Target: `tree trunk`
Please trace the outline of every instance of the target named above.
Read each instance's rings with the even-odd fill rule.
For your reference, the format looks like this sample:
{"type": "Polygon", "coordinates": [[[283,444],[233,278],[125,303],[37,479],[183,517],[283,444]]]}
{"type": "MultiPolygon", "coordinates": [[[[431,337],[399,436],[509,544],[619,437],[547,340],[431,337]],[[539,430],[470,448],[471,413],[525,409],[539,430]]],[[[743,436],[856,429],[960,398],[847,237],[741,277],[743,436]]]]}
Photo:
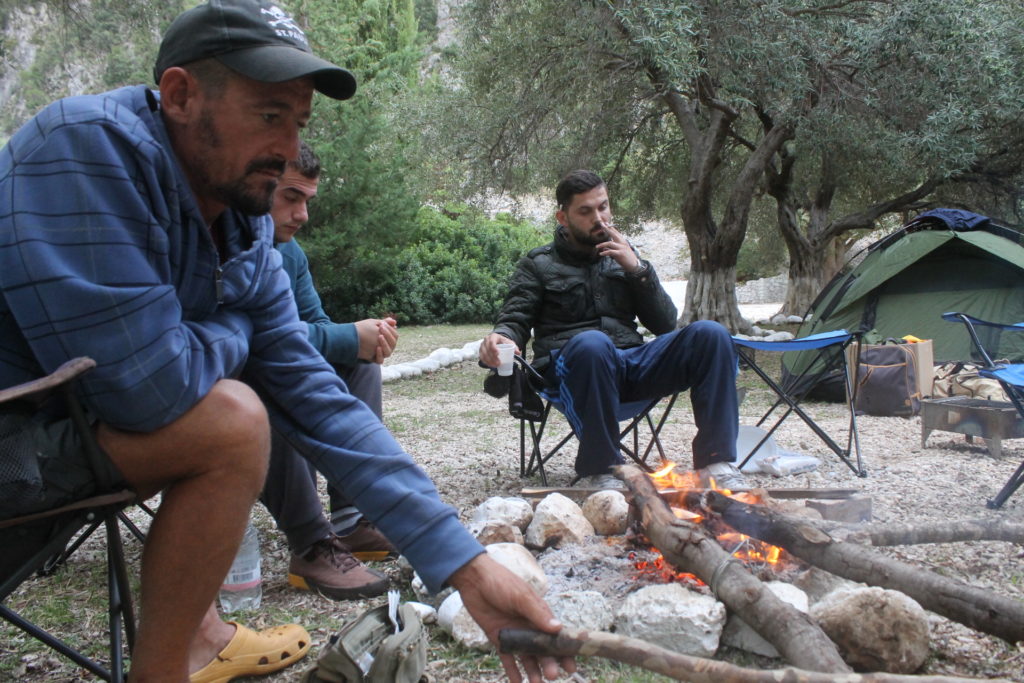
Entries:
{"type": "Polygon", "coordinates": [[[694,253],[694,243],[691,239],[691,270],[688,278],[684,309],[681,313],[680,325],[699,319],[708,319],[718,321],[732,331],[747,334],[751,333],[751,324],[740,313],[736,296],[736,266],[709,271],[700,270],[695,266],[697,259],[693,258],[694,253]]]}
{"type": "Polygon", "coordinates": [[[503,629],[498,633],[501,653],[559,657],[600,657],[643,668],[670,678],[695,683],[776,683],[781,680],[790,683],[971,683],[977,680],[940,676],[912,676],[883,673],[858,674],[842,673],[838,675],[790,668],[778,670],[754,670],[719,661],[681,654],[641,640],[610,633],[580,630],[564,627],[556,636],[528,629],[503,629]]]}
{"type": "MultiPolygon", "coordinates": [[[[752,148],[735,177],[724,183],[722,174],[723,156],[734,125],[741,113],[717,97],[713,80],[699,76],[691,85],[689,97],[683,97],[676,83],[671,83],[659,66],[653,63],[645,65],[648,78],[661,96],[686,139],[690,154],[688,177],[680,192],[682,199],[680,212],[691,253],[691,268],[684,308],[678,323],[684,325],[699,319],[717,320],[734,332],[749,333],[752,325],[740,316],[735,294],[735,269],[739,250],[745,236],[750,208],[766,166],[777,149],[794,135],[794,125],[788,122],[771,127],[752,148]],[[714,219],[715,198],[723,195],[725,199],[720,222],[714,219]]],[[[628,28],[617,22],[620,31],[631,40],[628,28]]]]}
{"type": "Polygon", "coordinates": [[[685,495],[686,505],[692,509],[717,513],[726,524],[747,535],[784,549],[792,555],[808,563],[848,579],[905,593],[925,608],[970,627],[1014,643],[1024,639],[1024,604],[940,575],[892,559],[864,546],[838,541],[819,528],[799,519],[785,517],[764,506],[749,505],[712,491],[703,493],[693,492],[685,495]]]}
{"type": "Polygon", "coordinates": [[[775,647],[786,660],[798,667],[814,671],[849,672],[835,645],[808,616],[779,599],[756,578],[698,526],[677,518],[662,499],[648,476],[635,466],[616,467],[616,475],[624,481],[634,496],[633,502],[639,512],[644,533],[670,563],[683,571],[693,573],[706,583],[723,604],[775,647]]]}
{"type": "Polygon", "coordinates": [[[802,316],[806,314],[808,309],[821,290],[823,284],[822,279],[822,256],[815,251],[810,243],[804,242],[802,246],[789,248],[789,260],[788,279],[785,299],[781,312],[786,315],[795,315],[802,316]]]}

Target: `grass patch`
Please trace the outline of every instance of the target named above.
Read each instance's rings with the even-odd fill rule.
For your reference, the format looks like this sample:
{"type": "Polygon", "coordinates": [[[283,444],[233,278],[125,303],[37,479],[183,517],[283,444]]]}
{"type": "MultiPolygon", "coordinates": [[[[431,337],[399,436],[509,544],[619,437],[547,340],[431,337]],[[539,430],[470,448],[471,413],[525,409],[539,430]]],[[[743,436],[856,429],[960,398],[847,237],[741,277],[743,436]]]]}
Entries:
{"type": "Polygon", "coordinates": [[[430,352],[440,348],[461,348],[465,343],[481,339],[492,330],[492,325],[452,325],[406,326],[399,325],[399,338],[395,351],[385,364],[389,365],[416,360],[428,356],[430,352]]]}

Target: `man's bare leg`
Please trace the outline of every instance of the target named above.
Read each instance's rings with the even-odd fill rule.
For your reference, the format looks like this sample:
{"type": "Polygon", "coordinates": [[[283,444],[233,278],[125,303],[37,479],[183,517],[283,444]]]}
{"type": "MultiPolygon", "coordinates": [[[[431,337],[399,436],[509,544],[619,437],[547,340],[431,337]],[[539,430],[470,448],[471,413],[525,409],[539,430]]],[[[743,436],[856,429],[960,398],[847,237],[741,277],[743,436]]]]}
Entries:
{"type": "Polygon", "coordinates": [[[222,380],[197,404],[172,424],[147,434],[124,432],[100,425],[99,442],[134,489],[144,498],[163,490],[162,503],[149,530],[142,561],[140,624],[131,664],[131,683],[154,680],[187,681],[191,661],[201,661],[193,670],[211,661],[230,638],[234,627],[212,623],[208,611],[238,549],[253,504],[263,485],[269,453],[269,423],[261,400],[247,385],[233,380],[222,380]],[[207,638],[195,638],[202,622],[207,638]]]}

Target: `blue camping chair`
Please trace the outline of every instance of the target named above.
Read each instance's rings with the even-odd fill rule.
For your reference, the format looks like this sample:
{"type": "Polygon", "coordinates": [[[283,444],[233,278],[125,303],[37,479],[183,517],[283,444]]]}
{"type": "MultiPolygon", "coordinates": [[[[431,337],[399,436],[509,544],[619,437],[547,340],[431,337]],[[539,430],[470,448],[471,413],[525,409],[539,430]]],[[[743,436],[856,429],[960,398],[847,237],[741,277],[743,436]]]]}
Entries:
{"type": "MultiPolygon", "coordinates": [[[[1024,322],[1009,324],[996,323],[983,320],[958,312],[947,312],[942,315],[942,319],[951,322],[963,322],[966,327],[979,360],[982,365],[978,371],[980,376],[997,380],[1023,420],[1024,418],[1024,363],[998,363],[993,360],[981,340],[981,335],[977,327],[985,328],[997,335],[1003,332],[1024,332],[1024,322]]],[[[988,507],[994,509],[1001,507],[1010,496],[1024,484],[1024,463],[1023,461],[996,496],[987,502],[988,507]]]]}
{"type": "MultiPolygon", "coordinates": [[[[527,379],[528,390],[532,389],[533,395],[528,397],[516,397],[514,393],[510,394],[510,413],[520,420],[520,477],[526,477],[538,472],[543,486],[548,486],[544,465],[576,436],[571,429],[550,448],[541,446],[552,408],[561,411],[563,405],[555,388],[548,386],[544,378],[518,353],[514,358],[516,372],[522,373],[527,379]],[[535,407],[528,407],[532,398],[535,407]]],[[[628,422],[619,430],[619,449],[646,472],[654,471],[647,461],[653,450],[657,449],[661,462],[667,459],[659,436],[679,394],[669,396],[663,410],[655,421],[652,412],[665,398],[621,404],[617,413],[618,422],[628,422]],[[646,425],[650,437],[645,444],[641,443],[641,428],[646,425]]]]}
{"type": "Polygon", "coordinates": [[[760,341],[733,336],[733,340],[742,363],[750,367],[776,394],[777,399],[756,424],[760,428],[781,406],[787,406],[759,442],[746,454],[738,453],[741,469],[758,450],[774,433],[791,414],[796,414],[858,477],[866,477],[867,473],[863,466],[857,432],[854,389],[856,377],[852,386],[847,370],[846,349],[855,339],[856,335],[845,330],[820,333],[797,339],[782,341],[760,341]],[[845,386],[845,396],[849,411],[846,447],[840,445],[799,405],[816,382],[807,380],[809,375],[824,376],[840,368],[845,386]],[[755,351],[779,352],[817,350],[820,363],[807,365],[801,372],[788,376],[784,380],[776,381],[757,364],[755,351]],[[856,464],[850,459],[855,456],[856,464]]]}

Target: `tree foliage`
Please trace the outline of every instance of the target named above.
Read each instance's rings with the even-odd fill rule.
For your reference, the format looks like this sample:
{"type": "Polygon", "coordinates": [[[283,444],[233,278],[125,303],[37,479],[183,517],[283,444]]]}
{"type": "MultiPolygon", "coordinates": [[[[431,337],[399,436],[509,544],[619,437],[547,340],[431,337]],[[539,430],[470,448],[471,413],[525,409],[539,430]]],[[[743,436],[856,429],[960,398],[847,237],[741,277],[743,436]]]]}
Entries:
{"type": "Polygon", "coordinates": [[[323,253],[346,249],[346,245],[338,243],[338,233],[323,234],[306,251],[321,264],[317,277],[321,297],[328,308],[350,312],[353,319],[394,314],[401,322],[421,324],[492,321],[503,300],[509,277],[518,258],[528,250],[549,240],[551,235],[541,233],[531,224],[500,214],[494,221],[464,206],[444,212],[425,206],[417,212],[409,246],[404,248],[377,245],[377,249],[347,261],[345,267],[337,267],[342,261],[323,253]]]}
{"type": "Polygon", "coordinates": [[[766,193],[765,170],[782,175],[768,179],[785,184],[776,212],[800,231],[813,223],[836,226],[829,236],[795,257],[789,237],[791,259],[822,263],[837,237],[853,227],[869,227],[886,212],[902,210],[975,169],[1006,180],[1015,174],[1006,143],[1020,135],[1020,81],[1010,75],[1021,72],[1020,30],[1011,35],[1018,10],[1013,1],[951,3],[917,0],[894,3],[862,0],[737,3],[655,0],[534,0],[513,4],[490,0],[470,0],[462,20],[462,51],[452,67],[461,80],[446,104],[445,116],[458,121],[449,153],[472,161],[480,179],[520,190],[547,185],[569,168],[588,165],[610,177],[618,207],[639,214],[678,214],[691,244],[692,268],[683,321],[705,316],[742,329],[733,293],[738,256],[753,209],[766,193]]]}

